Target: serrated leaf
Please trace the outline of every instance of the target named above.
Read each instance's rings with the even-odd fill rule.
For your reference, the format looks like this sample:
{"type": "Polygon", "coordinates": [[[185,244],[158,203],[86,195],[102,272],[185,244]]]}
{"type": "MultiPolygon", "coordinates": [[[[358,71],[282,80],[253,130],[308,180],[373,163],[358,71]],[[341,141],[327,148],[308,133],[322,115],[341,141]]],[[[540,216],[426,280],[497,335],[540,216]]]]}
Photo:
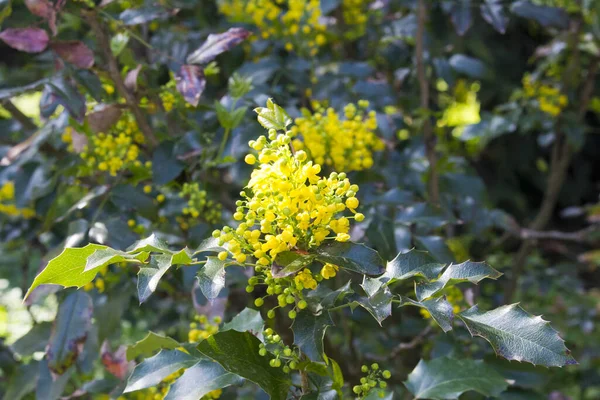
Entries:
{"type": "Polygon", "coordinates": [[[163,141],[156,149],[153,154],[152,161],[152,170],[153,180],[156,185],[163,185],[168,183],[178,177],[183,170],[185,165],[180,161],[177,158],[174,152],[174,143],[170,141],[163,141]]]}
{"type": "Polygon", "coordinates": [[[462,394],[469,391],[475,391],[485,396],[496,397],[508,387],[507,382],[492,368],[481,361],[469,360],[461,360],[443,357],[429,361],[421,360],[404,383],[408,390],[418,399],[432,399],[436,400],[449,399],[457,399],[462,394]]]}
{"type": "Polygon", "coordinates": [[[129,248],[127,250],[128,254],[133,254],[141,252],[155,252],[167,254],[172,254],[173,252],[168,247],[167,243],[162,240],[158,239],[155,235],[156,234],[152,234],[148,237],[140,240],[135,243],[129,248]]]}
{"type": "Polygon", "coordinates": [[[486,0],[480,7],[481,15],[486,22],[493,26],[496,31],[503,34],[506,32],[506,27],[509,20],[504,10],[501,0],[486,0]]]}
{"type": "Polygon", "coordinates": [[[128,347],[126,354],[127,360],[130,361],[139,356],[148,356],[152,354],[157,350],[162,349],[173,350],[181,345],[175,340],[167,336],[160,335],[151,331],[143,339],[128,347]]]}
{"type": "Polygon", "coordinates": [[[98,250],[108,249],[105,245],[89,244],[82,248],[66,248],[60,255],[49,261],[46,267],[37,275],[25,296],[24,301],[28,297],[35,288],[42,284],[56,284],[66,287],[70,287],[74,286],[79,288],[92,281],[98,272],[97,270],[84,271],[87,259],[91,255],[98,250]]]}
{"type": "Polygon", "coordinates": [[[470,282],[476,284],[485,278],[496,279],[503,274],[491,267],[486,262],[475,262],[467,261],[460,264],[451,264],[443,273],[438,280],[431,282],[416,284],[415,290],[418,301],[421,301],[434,295],[447,286],[457,283],[464,282],[470,282]]]}
{"type": "Polygon", "coordinates": [[[271,271],[273,278],[280,278],[289,276],[311,264],[315,260],[315,255],[311,254],[304,254],[293,251],[283,251],[285,252],[278,253],[272,265],[271,271]]]}
{"type": "Polygon", "coordinates": [[[240,312],[240,313],[233,317],[231,321],[223,325],[220,331],[234,330],[240,332],[249,332],[255,335],[255,336],[259,336],[262,332],[264,327],[264,322],[259,311],[250,308],[246,308],[240,312]]]}
{"type": "Polygon", "coordinates": [[[242,380],[238,375],[225,371],[221,365],[211,360],[203,360],[189,368],[173,383],[164,399],[167,400],[198,400],[211,391],[224,388],[228,386],[240,384],[242,380]]]}
{"type": "Polygon", "coordinates": [[[205,266],[199,271],[197,276],[200,289],[207,299],[213,299],[217,298],[220,292],[225,287],[225,267],[228,260],[222,261],[216,257],[210,256],[207,257],[205,266]]]}
{"type": "Polygon", "coordinates": [[[305,309],[298,313],[293,323],[292,328],[294,335],[294,344],[298,346],[303,353],[311,360],[320,362],[325,361],[324,355],[323,340],[327,326],[335,326],[328,311],[324,311],[318,315],[314,315],[309,310],[305,309]]]}
{"type": "Polygon", "coordinates": [[[222,53],[229,50],[247,38],[252,33],[243,28],[230,28],[228,31],[216,34],[210,34],[205,42],[200,47],[187,57],[187,64],[205,64],[213,60],[217,56],[222,53]]]}
{"type": "Polygon", "coordinates": [[[192,255],[194,255],[203,252],[220,252],[226,250],[224,247],[219,245],[219,239],[213,237],[209,237],[209,238],[203,240],[198,247],[194,251],[193,249],[192,255]]]}
{"type": "Polygon", "coordinates": [[[318,285],[317,288],[311,291],[306,294],[306,299],[310,304],[314,304],[317,309],[320,307],[327,309],[333,307],[335,303],[342,300],[347,296],[355,293],[351,287],[352,280],[348,280],[346,284],[333,291],[324,285],[318,285]]]}
{"type": "Polygon", "coordinates": [[[333,264],[348,270],[366,275],[380,275],[385,272],[384,262],[376,251],[362,244],[358,244],[351,242],[341,242],[333,241],[319,247],[315,251],[316,259],[323,262],[333,264]]]}
{"type": "Polygon", "coordinates": [[[49,368],[54,372],[59,375],[65,372],[75,361],[83,345],[87,339],[88,333],[91,327],[91,320],[93,309],[92,299],[86,292],[78,291],[67,296],[59,308],[49,341],[46,353],[49,368]]]}
{"type": "Polygon", "coordinates": [[[503,306],[487,312],[480,312],[477,305],[457,315],[464,322],[472,336],[480,336],[490,343],[498,355],[510,360],[525,361],[535,365],[554,366],[572,365],[577,363],[573,358],[556,331],[550,326],[548,321],[543,320],[540,316],[535,317],[525,311],[517,304],[503,306]]]}
{"type": "Polygon", "coordinates": [[[166,255],[162,255],[153,256],[148,265],[139,269],[137,286],[138,296],[140,304],[147,300],[156,289],[160,280],[172,265],[171,261],[173,256],[166,255]]]}
{"type": "Polygon", "coordinates": [[[452,324],[454,317],[453,306],[447,301],[445,297],[441,297],[420,302],[415,301],[407,297],[400,296],[400,302],[399,306],[411,305],[426,309],[429,313],[434,321],[446,332],[452,330],[452,324]]]}
{"type": "Polygon", "coordinates": [[[223,332],[216,333],[200,343],[197,348],[201,353],[219,363],[226,370],[249,380],[257,384],[274,400],[285,400],[291,384],[289,377],[279,368],[270,368],[269,361],[273,358],[270,353],[263,357],[258,354],[261,341],[249,332],[242,333],[232,330],[223,332]]]}
{"type": "Polygon", "coordinates": [[[113,248],[106,248],[104,249],[100,249],[96,251],[87,258],[84,272],[100,269],[109,265],[121,262],[143,263],[147,259],[149,252],[141,252],[133,254],[112,249],[113,248]]]}
{"type": "Polygon", "coordinates": [[[380,287],[384,285],[388,286],[396,281],[410,278],[416,276],[420,276],[430,280],[436,278],[444,267],[444,265],[436,261],[428,252],[413,249],[405,253],[400,253],[392,260],[387,263],[386,270],[383,275],[377,278],[369,278],[365,277],[362,287],[370,295],[374,294],[380,287]]]}
{"type": "Polygon", "coordinates": [[[385,319],[391,315],[392,307],[392,302],[393,296],[388,287],[383,287],[370,297],[364,297],[354,296],[352,299],[355,304],[359,305],[369,312],[377,321],[380,325],[385,319]]]}
{"type": "Polygon", "coordinates": [[[201,96],[206,86],[206,80],[204,74],[203,69],[196,65],[183,64],[175,75],[176,85],[177,89],[188,103],[195,107],[198,105],[201,96]]]}
{"type": "Polygon", "coordinates": [[[197,358],[178,350],[162,350],[155,356],[147,359],[137,365],[128,380],[127,385],[123,393],[126,393],[151,387],[158,385],[162,380],[173,373],[178,371],[182,368],[186,368],[190,367],[198,362],[197,358]]]}

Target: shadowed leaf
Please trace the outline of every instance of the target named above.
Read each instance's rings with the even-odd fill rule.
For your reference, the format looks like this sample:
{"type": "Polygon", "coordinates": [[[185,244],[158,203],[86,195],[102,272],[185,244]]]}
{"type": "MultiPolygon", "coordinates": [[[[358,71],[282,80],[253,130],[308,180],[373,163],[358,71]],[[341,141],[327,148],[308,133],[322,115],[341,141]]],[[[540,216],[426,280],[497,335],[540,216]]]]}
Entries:
{"type": "Polygon", "coordinates": [[[367,275],[379,275],[385,272],[384,264],[382,259],[376,251],[364,245],[350,242],[340,242],[334,241],[318,247],[315,251],[317,260],[324,262],[333,264],[345,269],[367,275]]]}
{"type": "Polygon", "coordinates": [[[314,315],[307,309],[298,313],[292,326],[292,330],[294,334],[294,344],[298,346],[303,353],[307,355],[310,360],[320,362],[325,361],[324,356],[323,340],[327,327],[334,325],[328,311],[324,311],[319,315],[314,315]]]}
{"type": "Polygon", "coordinates": [[[486,0],[480,7],[482,16],[484,20],[494,27],[495,30],[503,34],[506,32],[506,27],[509,21],[509,20],[504,10],[504,8],[500,0],[486,0]]]}
{"type": "Polygon", "coordinates": [[[216,34],[210,34],[202,46],[187,57],[187,64],[205,64],[213,60],[217,56],[222,53],[229,50],[247,38],[251,33],[247,30],[243,28],[230,28],[228,31],[216,34]]]}
{"type": "Polygon", "coordinates": [[[49,37],[45,30],[37,28],[8,28],[1,32],[0,33],[0,40],[4,41],[9,46],[20,51],[31,53],[38,53],[44,51],[47,47],[49,41],[49,37]]]}
{"type": "Polygon", "coordinates": [[[183,64],[175,76],[177,90],[181,93],[186,101],[193,106],[197,106],[201,95],[205,89],[206,81],[203,70],[198,65],[191,65],[183,64]]]}
{"type": "Polygon", "coordinates": [[[88,69],[94,65],[94,54],[83,42],[74,40],[75,41],[65,41],[55,42],[51,44],[51,49],[55,52],[64,60],[74,65],[79,68],[88,69]]]}
{"type": "Polygon", "coordinates": [[[211,360],[202,360],[185,371],[171,386],[165,400],[197,400],[211,391],[224,388],[228,386],[240,384],[242,380],[238,375],[228,372],[219,364],[211,360]]]}
{"type": "Polygon", "coordinates": [[[400,306],[410,305],[419,307],[427,310],[431,316],[431,317],[443,330],[445,332],[452,330],[452,324],[454,317],[453,306],[443,297],[418,302],[406,297],[400,296],[401,301],[400,306]]]}
{"type": "Polygon", "coordinates": [[[128,380],[127,385],[123,393],[126,393],[151,387],[158,385],[164,378],[178,371],[182,368],[190,367],[199,361],[198,359],[188,354],[178,350],[163,350],[155,356],[147,359],[136,366],[128,380]]]}

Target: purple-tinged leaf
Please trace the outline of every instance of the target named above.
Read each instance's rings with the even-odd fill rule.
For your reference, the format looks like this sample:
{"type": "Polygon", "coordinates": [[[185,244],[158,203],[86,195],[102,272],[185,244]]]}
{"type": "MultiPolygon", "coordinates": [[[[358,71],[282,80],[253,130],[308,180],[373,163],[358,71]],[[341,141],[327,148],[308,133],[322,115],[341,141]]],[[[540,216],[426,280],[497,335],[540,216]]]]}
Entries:
{"type": "Polygon", "coordinates": [[[56,11],[51,2],[47,0],[25,0],[25,3],[30,12],[34,15],[44,18],[48,23],[49,27],[54,37],[57,33],[56,24],[56,11]]]}
{"type": "Polygon", "coordinates": [[[49,41],[49,37],[45,30],[37,28],[10,28],[0,32],[0,39],[6,43],[7,45],[20,51],[31,53],[38,53],[44,51],[47,47],[49,41]]]}
{"type": "Polygon", "coordinates": [[[88,69],[92,67],[94,63],[94,54],[82,41],[59,41],[51,44],[51,48],[64,60],[80,68],[88,69]]]}
{"type": "Polygon", "coordinates": [[[107,340],[105,340],[101,348],[101,360],[106,370],[121,380],[124,380],[131,368],[132,370],[135,364],[133,361],[129,362],[126,357],[127,346],[121,345],[113,352],[107,340]]]}
{"type": "Polygon", "coordinates": [[[82,291],[77,291],[69,295],[60,306],[57,315],[47,349],[47,356],[49,369],[58,375],[63,373],[74,363],[86,340],[91,327],[91,321],[93,309],[92,300],[90,296],[82,291]]]}
{"type": "Polygon", "coordinates": [[[183,64],[175,77],[177,90],[181,93],[186,101],[193,106],[197,106],[201,95],[206,85],[206,82],[203,71],[199,66],[183,64]]]}
{"type": "Polygon", "coordinates": [[[230,28],[229,30],[223,33],[215,34],[210,34],[201,47],[188,56],[187,61],[188,64],[204,64],[212,61],[215,57],[224,52],[229,50],[247,38],[252,33],[244,28],[230,28]]]}
{"type": "Polygon", "coordinates": [[[137,91],[137,80],[142,67],[142,65],[138,63],[138,66],[134,69],[128,72],[125,78],[124,83],[127,88],[128,89],[134,92],[137,91]]]}
{"type": "Polygon", "coordinates": [[[91,113],[86,116],[87,120],[92,131],[96,133],[100,133],[105,132],[113,126],[119,119],[122,113],[120,105],[111,104],[106,106],[106,104],[99,107],[91,113]]]}
{"type": "Polygon", "coordinates": [[[170,15],[175,14],[178,10],[169,11],[162,7],[152,5],[154,6],[147,6],[136,9],[128,9],[124,11],[119,15],[119,19],[126,25],[137,25],[142,24],[153,21],[159,19],[167,19],[170,15]]]}

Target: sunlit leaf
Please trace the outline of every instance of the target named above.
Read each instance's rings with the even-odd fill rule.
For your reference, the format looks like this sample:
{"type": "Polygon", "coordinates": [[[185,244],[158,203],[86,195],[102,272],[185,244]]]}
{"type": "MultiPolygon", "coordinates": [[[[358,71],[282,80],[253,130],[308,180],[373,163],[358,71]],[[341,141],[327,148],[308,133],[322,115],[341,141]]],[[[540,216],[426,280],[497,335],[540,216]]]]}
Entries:
{"type": "Polygon", "coordinates": [[[196,50],[187,57],[187,64],[205,64],[213,60],[217,56],[222,53],[229,50],[247,38],[251,33],[247,30],[243,28],[230,28],[228,31],[216,34],[210,34],[204,43],[196,50]]]}

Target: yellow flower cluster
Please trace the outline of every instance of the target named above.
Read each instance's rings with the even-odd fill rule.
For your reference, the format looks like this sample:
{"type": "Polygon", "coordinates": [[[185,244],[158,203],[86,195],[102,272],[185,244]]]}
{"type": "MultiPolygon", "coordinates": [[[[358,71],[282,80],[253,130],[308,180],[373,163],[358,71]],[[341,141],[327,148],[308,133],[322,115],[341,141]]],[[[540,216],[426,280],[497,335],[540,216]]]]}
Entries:
{"type": "Polygon", "coordinates": [[[159,96],[162,102],[164,108],[166,112],[170,112],[174,107],[176,103],[176,98],[174,94],[170,91],[162,91],[159,96]]]}
{"type": "MultiPolygon", "coordinates": [[[[452,93],[440,93],[440,100],[444,108],[443,116],[437,122],[437,127],[455,127],[454,134],[458,136],[463,132],[464,126],[479,123],[481,119],[480,116],[480,102],[478,101],[477,94],[480,89],[480,85],[477,81],[469,84],[466,80],[461,79],[455,85],[452,93]]],[[[439,92],[444,92],[448,89],[445,81],[439,80],[437,84],[439,92]]]]}
{"type": "Polygon", "coordinates": [[[187,206],[182,211],[183,215],[193,218],[195,220],[201,219],[209,223],[216,223],[221,220],[221,205],[217,202],[208,199],[206,190],[201,190],[198,183],[185,183],[179,195],[180,197],[188,199],[187,206]]]}
{"type": "Polygon", "coordinates": [[[384,143],[375,133],[377,126],[376,113],[372,111],[367,113],[366,109],[369,105],[368,101],[362,99],[357,105],[349,104],[344,107],[344,115],[340,116],[333,108],[324,109],[317,101],[313,105],[316,112],[312,113],[306,109],[302,110],[303,116],[295,120],[295,125],[292,129],[294,136],[300,135],[302,139],[298,138],[294,139],[293,144],[294,148],[306,151],[310,159],[319,164],[331,166],[335,171],[348,171],[369,169],[373,164],[373,152],[384,150],[384,143]]]}
{"type": "Polygon", "coordinates": [[[260,28],[262,39],[274,38],[284,40],[286,50],[291,51],[306,52],[311,55],[315,55],[320,47],[328,43],[325,35],[326,27],[320,22],[321,12],[321,0],[221,0],[219,4],[219,10],[233,22],[251,23],[260,28]]]}
{"type": "Polygon", "coordinates": [[[14,182],[10,181],[6,181],[0,188],[0,213],[13,217],[22,217],[27,219],[35,217],[35,211],[30,208],[17,208],[15,201],[15,189],[14,182]]]}
{"type": "Polygon", "coordinates": [[[538,102],[538,106],[541,111],[554,117],[558,116],[568,104],[568,99],[559,89],[553,86],[543,84],[540,82],[534,82],[528,74],[523,77],[523,87],[526,98],[536,98],[538,102]]]}
{"type": "MultiPolygon", "coordinates": [[[[144,144],[144,136],[139,130],[136,122],[133,116],[125,112],[121,118],[109,132],[105,133],[99,133],[89,139],[89,143],[84,146],[83,150],[79,155],[85,162],[85,167],[79,172],[83,175],[90,175],[99,170],[108,172],[111,176],[115,176],[121,171],[133,166],[142,166],[142,162],[138,160],[140,152],[139,145],[144,144]]],[[[72,152],[76,151],[73,145],[73,135],[74,131],[72,127],[67,127],[62,136],[62,140],[69,145],[68,150],[72,152]]],[[[147,161],[144,165],[147,169],[151,167],[151,162],[147,161]]]]}
{"type": "Polygon", "coordinates": [[[367,11],[370,0],[342,0],[342,12],[344,23],[349,29],[345,35],[350,39],[355,39],[364,35],[366,31],[368,16],[367,11]]]}
{"type": "Polygon", "coordinates": [[[219,325],[222,321],[221,317],[217,316],[210,321],[205,315],[196,315],[194,318],[195,322],[190,323],[190,330],[188,334],[188,341],[191,343],[195,343],[206,339],[219,331],[219,325]]]}

